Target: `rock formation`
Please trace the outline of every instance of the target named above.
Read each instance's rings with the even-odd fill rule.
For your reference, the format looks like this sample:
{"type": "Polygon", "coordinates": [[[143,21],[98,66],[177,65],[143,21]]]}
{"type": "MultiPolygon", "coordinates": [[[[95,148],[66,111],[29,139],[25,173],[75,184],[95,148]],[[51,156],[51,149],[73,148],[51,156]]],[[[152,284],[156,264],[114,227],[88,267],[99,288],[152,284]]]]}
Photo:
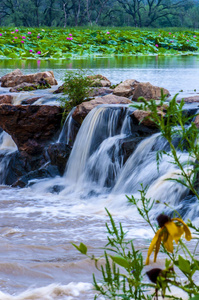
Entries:
{"type": "Polygon", "coordinates": [[[57,82],[55,78],[54,77],[54,73],[51,71],[47,71],[45,72],[41,72],[33,74],[26,75],[18,74],[18,72],[12,72],[8,74],[3,76],[1,79],[1,86],[4,87],[14,87],[22,83],[34,83],[38,84],[41,79],[42,78],[46,80],[50,85],[57,85],[57,82]]]}
{"type": "Polygon", "coordinates": [[[0,105],[0,125],[7,133],[11,135],[19,150],[20,151],[24,151],[31,155],[37,155],[42,152],[44,148],[56,134],[60,128],[61,118],[62,118],[61,114],[62,110],[60,107],[55,106],[51,106],[43,105],[45,106],[33,105],[26,106],[20,105],[0,105]]]}
{"type": "Polygon", "coordinates": [[[72,116],[74,120],[81,124],[83,120],[90,111],[95,107],[102,104],[130,104],[131,102],[128,98],[116,96],[117,95],[105,95],[107,96],[97,97],[93,100],[84,102],[77,106],[72,116]]]}

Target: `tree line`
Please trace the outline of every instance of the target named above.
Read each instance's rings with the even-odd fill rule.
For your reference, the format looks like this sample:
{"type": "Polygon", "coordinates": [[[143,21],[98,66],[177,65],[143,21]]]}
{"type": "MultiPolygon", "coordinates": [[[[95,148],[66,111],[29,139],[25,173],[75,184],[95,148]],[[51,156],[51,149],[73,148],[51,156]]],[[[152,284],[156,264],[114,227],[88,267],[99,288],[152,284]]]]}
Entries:
{"type": "Polygon", "coordinates": [[[119,26],[148,27],[186,27],[195,29],[199,28],[199,0],[0,0],[0,26],[18,26],[35,27],[46,26],[57,27],[78,26],[119,26]]]}

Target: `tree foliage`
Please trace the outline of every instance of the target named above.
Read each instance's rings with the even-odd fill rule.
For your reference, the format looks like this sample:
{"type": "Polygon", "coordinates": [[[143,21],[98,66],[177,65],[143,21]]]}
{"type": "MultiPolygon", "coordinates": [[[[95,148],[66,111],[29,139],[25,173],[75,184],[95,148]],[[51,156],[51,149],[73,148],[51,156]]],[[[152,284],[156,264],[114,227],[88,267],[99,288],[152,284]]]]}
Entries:
{"type": "Polygon", "coordinates": [[[0,0],[0,26],[25,26],[29,27],[50,26],[58,27],[75,26],[93,26],[97,25],[102,26],[129,26],[142,27],[153,26],[151,27],[176,26],[198,28],[199,5],[198,0],[66,0],[0,0]]]}

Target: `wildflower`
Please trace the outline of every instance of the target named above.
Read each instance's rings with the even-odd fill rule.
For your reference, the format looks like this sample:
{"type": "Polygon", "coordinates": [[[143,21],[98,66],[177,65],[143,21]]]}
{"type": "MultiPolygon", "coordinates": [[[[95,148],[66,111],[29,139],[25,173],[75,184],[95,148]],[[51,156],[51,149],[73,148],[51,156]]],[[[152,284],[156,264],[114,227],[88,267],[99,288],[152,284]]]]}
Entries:
{"type": "Polygon", "coordinates": [[[41,51],[39,51],[36,53],[40,55],[41,53],[41,51]]]}
{"type": "Polygon", "coordinates": [[[11,34],[14,34],[16,32],[11,32],[11,34]]]}
{"type": "Polygon", "coordinates": [[[15,32],[18,32],[20,30],[16,29],[15,32]]]}
{"type": "Polygon", "coordinates": [[[189,40],[186,41],[189,42],[189,40]]]}
{"type": "Polygon", "coordinates": [[[189,229],[187,225],[179,218],[175,218],[171,219],[167,216],[162,214],[160,214],[157,219],[160,228],[156,233],[149,247],[147,256],[146,261],[146,265],[150,264],[149,263],[149,258],[154,249],[155,249],[154,256],[154,262],[156,262],[157,255],[159,251],[161,243],[162,241],[167,251],[173,253],[173,240],[177,243],[183,234],[185,233],[185,236],[186,240],[190,241],[192,237],[189,229]],[[182,225],[182,226],[178,224],[179,223],[183,224],[182,225]],[[175,220],[177,224],[174,222],[175,220]]]}
{"type": "Polygon", "coordinates": [[[192,36],[195,38],[196,38],[196,35],[192,36]]]}
{"type": "Polygon", "coordinates": [[[40,38],[39,34],[37,37],[38,38],[40,38]]]}
{"type": "Polygon", "coordinates": [[[1,32],[0,35],[1,36],[2,36],[1,32]]]}
{"type": "Polygon", "coordinates": [[[22,39],[26,39],[26,37],[24,36],[22,36],[22,39]]]}
{"type": "Polygon", "coordinates": [[[21,42],[22,43],[24,43],[23,39],[21,42]]]}
{"type": "Polygon", "coordinates": [[[175,34],[173,37],[175,38],[175,34]]]}
{"type": "Polygon", "coordinates": [[[14,37],[16,39],[19,37],[14,37]]]}
{"type": "Polygon", "coordinates": [[[28,32],[29,36],[31,33],[32,32],[28,32]]]}
{"type": "Polygon", "coordinates": [[[171,34],[170,32],[169,34],[171,34]]]}
{"type": "Polygon", "coordinates": [[[158,43],[157,45],[156,43],[155,47],[159,47],[158,43]]]}
{"type": "Polygon", "coordinates": [[[70,36],[72,36],[71,32],[69,35],[70,36]]]}
{"type": "Polygon", "coordinates": [[[108,32],[107,30],[106,34],[110,34],[109,30],[108,32]]]}
{"type": "Polygon", "coordinates": [[[157,277],[161,275],[161,273],[162,269],[158,268],[153,268],[155,269],[152,269],[146,272],[146,273],[149,278],[153,283],[157,283],[157,277]]]}
{"type": "Polygon", "coordinates": [[[31,49],[28,51],[31,53],[34,51],[31,49]]]}

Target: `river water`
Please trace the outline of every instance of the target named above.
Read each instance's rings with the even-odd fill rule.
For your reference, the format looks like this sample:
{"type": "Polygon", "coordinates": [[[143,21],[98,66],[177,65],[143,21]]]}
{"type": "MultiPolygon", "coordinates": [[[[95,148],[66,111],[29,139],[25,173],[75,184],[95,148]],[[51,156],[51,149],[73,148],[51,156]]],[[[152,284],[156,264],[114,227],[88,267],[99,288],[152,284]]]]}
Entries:
{"type": "MultiPolygon", "coordinates": [[[[168,160],[164,159],[161,164],[159,174],[156,165],[156,151],[160,149],[167,149],[167,143],[157,134],[141,142],[135,152],[124,165],[119,146],[122,139],[128,137],[130,130],[128,107],[106,107],[102,106],[92,111],[85,120],[76,139],[66,172],[63,177],[33,182],[29,187],[23,189],[0,185],[0,300],[52,300],[93,299],[94,292],[92,288],[92,272],[99,276],[92,263],[86,258],[77,252],[71,243],[84,243],[88,246],[89,252],[99,256],[102,252],[101,247],[106,244],[106,231],[105,224],[108,220],[105,207],[109,209],[117,223],[121,222],[128,232],[127,237],[135,239],[136,249],[142,249],[144,257],[153,234],[138,214],[135,208],[128,205],[125,194],[139,196],[140,183],[149,186],[148,196],[161,202],[166,202],[175,207],[181,208],[185,204],[181,201],[187,194],[186,189],[174,182],[164,181],[169,177],[174,176],[175,170],[168,160]]],[[[128,78],[132,78],[142,81],[148,81],[156,85],[168,88],[172,95],[180,91],[183,96],[195,94],[199,91],[199,56],[194,56],[169,57],[99,58],[73,60],[67,61],[0,61],[0,77],[19,66],[25,74],[46,70],[53,70],[57,80],[61,83],[66,69],[74,69],[81,68],[92,69],[93,73],[99,73],[109,78],[113,84],[118,83],[128,78]]],[[[0,140],[1,149],[5,154],[16,150],[15,146],[4,133],[0,140]]],[[[193,203],[185,217],[194,220],[198,214],[197,204],[193,203]]],[[[151,213],[152,220],[161,211],[166,211],[163,204],[156,205],[151,213]]],[[[156,265],[161,266],[165,263],[161,254],[156,265]]],[[[185,162],[188,158],[185,152],[181,158],[185,162]]],[[[6,89],[0,88],[0,93],[5,93],[6,89]]]]}

